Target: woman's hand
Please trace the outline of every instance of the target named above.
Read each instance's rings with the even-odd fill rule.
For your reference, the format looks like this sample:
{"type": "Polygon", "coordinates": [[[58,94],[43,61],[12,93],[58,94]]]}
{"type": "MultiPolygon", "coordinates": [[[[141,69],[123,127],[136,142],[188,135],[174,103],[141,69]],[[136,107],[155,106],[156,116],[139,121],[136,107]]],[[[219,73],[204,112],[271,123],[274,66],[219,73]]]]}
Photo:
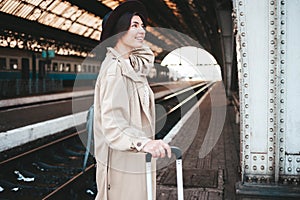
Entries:
{"type": "Polygon", "coordinates": [[[155,158],[164,158],[166,155],[166,151],[168,157],[171,158],[171,149],[169,145],[161,140],[152,140],[148,142],[147,142],[143,148],[142,151],[146,152],[147,153],[151,153],[152,157],[155,158]]]}

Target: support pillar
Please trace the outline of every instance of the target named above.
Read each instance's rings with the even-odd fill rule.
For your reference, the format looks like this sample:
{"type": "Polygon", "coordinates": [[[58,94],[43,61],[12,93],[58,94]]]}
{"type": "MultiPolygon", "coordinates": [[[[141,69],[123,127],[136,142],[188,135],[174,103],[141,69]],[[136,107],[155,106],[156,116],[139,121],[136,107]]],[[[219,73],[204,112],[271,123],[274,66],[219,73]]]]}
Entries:
{"type": "Polygon", "coordinates": [[[237,193],[244,195],[255,195],[283,197],[300,197],[300,111],[299,107],[300,91],[300,66],[300,42],[299,38],[300,32],[299,20],[300,14],[300,0],[234,0],[234,6],[236,15],[237,39],[237,56],[239,79],[240,113],[240,131],[242,182],[237,184],[237,193]]]}

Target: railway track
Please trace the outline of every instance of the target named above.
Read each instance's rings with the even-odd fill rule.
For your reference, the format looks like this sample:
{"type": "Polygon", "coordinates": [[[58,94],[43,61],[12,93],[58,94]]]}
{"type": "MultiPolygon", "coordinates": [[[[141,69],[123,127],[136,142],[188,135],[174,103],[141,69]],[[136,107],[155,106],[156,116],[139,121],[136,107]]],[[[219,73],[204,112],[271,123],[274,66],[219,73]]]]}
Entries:
{"type": "MultiPolygon", "coordinates": [[[[87,137],[84,129],[78,132],[71,129],[66,132],[62,138],[58,138],[45,144],[29,150],[24,153],[8,158],[0,160],[0,199],[67,199],[94,199],[96,194],[95,179],[95,162],[93,156],[89,156],[86,168],[83,171],[83,161],[85,150],[85,146],[79,137],[87,137]]],[[[212,84],[201,83],[192,87],[164,97],[156,101],[157,107],[157,119],[156,124],[157,130],[156,139],[162,139],[178,121],[197,101],[207,90],[212,84]]]]}

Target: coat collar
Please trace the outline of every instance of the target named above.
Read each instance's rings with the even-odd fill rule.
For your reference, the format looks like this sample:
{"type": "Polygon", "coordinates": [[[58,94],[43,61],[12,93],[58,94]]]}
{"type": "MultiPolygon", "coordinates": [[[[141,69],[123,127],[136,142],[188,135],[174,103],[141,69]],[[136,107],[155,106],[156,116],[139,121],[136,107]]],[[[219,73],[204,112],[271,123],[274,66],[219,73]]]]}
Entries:
{"type": "Polygon", "coordinates": [[[143,74],[134,70],[135,66],[131,67],[128,66],[124,58],[113,48],[110,47],[106,49],[108,50],[108,55],[110,55],[112,59],[120,62],[121,64],[122,74],[127,77],[131,79],[135,82],[145,82],[144,79],[145,76],[146,78],[146,74],[143,74]]]}

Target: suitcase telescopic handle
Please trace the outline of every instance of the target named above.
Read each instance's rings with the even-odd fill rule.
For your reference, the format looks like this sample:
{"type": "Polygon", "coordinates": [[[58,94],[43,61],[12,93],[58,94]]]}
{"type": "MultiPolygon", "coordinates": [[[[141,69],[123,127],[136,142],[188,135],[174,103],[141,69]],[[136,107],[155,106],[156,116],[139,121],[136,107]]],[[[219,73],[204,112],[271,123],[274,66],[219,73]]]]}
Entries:
{"type": "MultiPolygon", "coordinates": [[[[171,146],[171,151],[174,155],[175,153],[176,159],[177,160],[182,158],[182,153],[180,148],[173,146],[171,146]]],[[[151,162],[152,157],[151,153],[147,153],[146,156],[146,162],[151,162]]]]}
{"type": "MultiPolygon", "coordinates": [[[[178,194],[178,198],[179,200],[183,200],[184,198],[183,187],[183,183],[182,164],[182,152],[180,148],[173,146],[171,146],[171,151],[176,157],[176,170],[177,180],[178,194]]],[[[149,153],[147,153],[146,156],[146,164],[147,188],[147,198],[148,200],[152,200],[153,199],[152,188],[151,168],[151,163],[152,155],[149,153]]]]}

